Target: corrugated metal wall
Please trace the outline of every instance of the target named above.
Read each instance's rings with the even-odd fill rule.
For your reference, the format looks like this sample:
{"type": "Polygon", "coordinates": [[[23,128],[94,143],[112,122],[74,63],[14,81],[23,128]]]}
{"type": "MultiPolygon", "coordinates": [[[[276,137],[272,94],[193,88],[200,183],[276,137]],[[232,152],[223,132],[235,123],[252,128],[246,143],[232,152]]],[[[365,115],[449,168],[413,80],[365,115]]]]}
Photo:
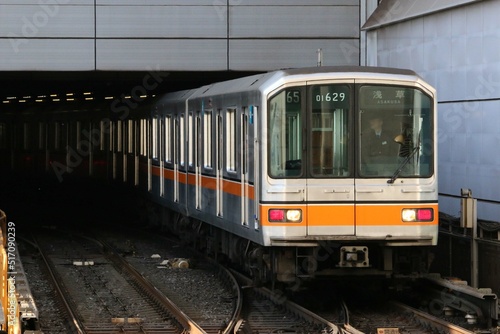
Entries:
{"type": "Polygon", "coordinates": [[[285,67],[315,66],[317,61],[316,49],[323,49],[323,65],[359,65],[359,26],[360,0],[316,0],[307,2],[295,0],[151,0],[147,1],[119,0],[0,0],[0,70],[53,70],[57,71],[80,70],[112,70],[129,71],[155,69],[174,71],[267,70],[285,67]]]}

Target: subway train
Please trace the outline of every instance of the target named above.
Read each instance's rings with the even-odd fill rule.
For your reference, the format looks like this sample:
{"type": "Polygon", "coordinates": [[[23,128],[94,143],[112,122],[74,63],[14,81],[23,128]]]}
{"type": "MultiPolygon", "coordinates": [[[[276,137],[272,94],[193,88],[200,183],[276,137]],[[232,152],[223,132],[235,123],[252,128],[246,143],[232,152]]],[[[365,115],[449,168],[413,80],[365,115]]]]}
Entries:
{"type": "Polygon", "coordinates": [[[146,198],[148,219],[172,230],[208,253],[243,267],[258,281],[298,282],[325,277],[377,276],[386,277],[412,275],[428,271],[438,233],[437,142],[436,90],[411,70],[370,67],[315,67],[274,71],[170,93],[141,101],[133,97],[109,100],[91,107],[53,106],[46,110],[29,110],[23,113],[2,113],[0,123],[0,148],[4,156],[12,157],[0,168],[30,172],[41,170],[61,180],[77,175],[111,179],[138,190],[146,198]]]}

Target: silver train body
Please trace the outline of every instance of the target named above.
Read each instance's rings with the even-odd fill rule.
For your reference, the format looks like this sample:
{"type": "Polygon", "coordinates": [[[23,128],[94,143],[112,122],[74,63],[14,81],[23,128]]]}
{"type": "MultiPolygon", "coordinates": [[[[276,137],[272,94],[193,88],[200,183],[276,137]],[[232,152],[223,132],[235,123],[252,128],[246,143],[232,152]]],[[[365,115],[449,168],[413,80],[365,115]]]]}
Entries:
{"type": "Polygon", "coordinates": [[[68,143],[60,159],[45,159],[45,168],[60,176],[70,172],[105,176],[140,189],[157,205],[154,210],[159,223],[169,227],[210,253],[220,254],[250,270],[258,280],[294,281],[298,278],[309,279],[324,275],[385,275],[420,272],[428,269],[428,250],[437,243],[438,222],[436,93],[434,89],[412,71],[395,69],[355,67],[319,67],[313,68],[281,70],[214,84],[195,89],[165,94],[148,107],[114,109],[107,120],[84,113],[58,113],[69,122],[68,143]],[[88,152],[80,154],[78,165],[74,156],[83,137],[77,132],[86,129],[89,144],[88,152]],[[74,148],[71,157],[68,148],[74,148]]]}

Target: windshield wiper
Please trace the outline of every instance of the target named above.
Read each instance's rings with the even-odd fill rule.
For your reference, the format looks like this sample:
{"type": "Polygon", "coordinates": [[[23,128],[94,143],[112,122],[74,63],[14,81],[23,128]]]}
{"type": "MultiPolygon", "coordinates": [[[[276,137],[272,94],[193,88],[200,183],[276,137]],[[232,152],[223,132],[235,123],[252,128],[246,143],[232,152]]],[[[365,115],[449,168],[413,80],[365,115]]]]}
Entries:
{"type": "Polygon", "coordinates": [[[408,155],[405,160],[401,163],[396,171],[393,175],[386,183],[393,184],[400,174],[405,166],[406,166],[417,151],[418,151],[419,147],[420,146],[417,146],[412,149],[412,150],[408,155]]]}

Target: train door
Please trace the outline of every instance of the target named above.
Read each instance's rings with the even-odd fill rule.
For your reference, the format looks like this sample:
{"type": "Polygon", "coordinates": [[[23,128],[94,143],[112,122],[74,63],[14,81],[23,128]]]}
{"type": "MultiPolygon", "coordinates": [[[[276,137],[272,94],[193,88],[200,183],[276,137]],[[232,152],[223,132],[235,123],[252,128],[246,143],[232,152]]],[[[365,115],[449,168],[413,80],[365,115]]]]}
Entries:
{"type": "Polygon", "coordinates": [[[307,125],[307,157],[306,200],[308,204],[307,211],[307,235],[321,236],[326,235],[354,235],[355,231],[354,206],[354,176],[351,157],[352,147],[351,141],[352,135],[352,99],[351,95],[352,83],[318,82],[309,82],[307,86],[308,104],[306,121],[307,125]]]}

